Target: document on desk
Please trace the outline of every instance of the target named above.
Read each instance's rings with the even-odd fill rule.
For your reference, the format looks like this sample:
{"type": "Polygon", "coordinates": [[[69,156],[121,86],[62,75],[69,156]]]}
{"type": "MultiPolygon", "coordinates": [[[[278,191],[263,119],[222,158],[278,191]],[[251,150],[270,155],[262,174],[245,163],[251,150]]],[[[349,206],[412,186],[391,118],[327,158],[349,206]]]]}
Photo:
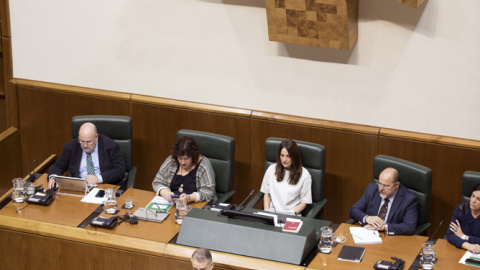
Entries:
{"type": "Polygon", "coordinates": [[[459,263],[468,265],[473,266],[480,267],[480,254],[476,254],[469,251],[466,251],[466,252],[462,258],[460,259],[459,263]]]}
{"type": "Polygon", "coordinates": [[[103,197],[96,197],[96,194],[101,190],[97,188],[93,188],[87,195],[83,197],[81,201],[83,202],[97,204],[103,204],[105,200],[105,198],[103,197]]]}
{"type": "Polygon", "coordinates": [[[355,244],[378,244],[383,242],[377,230],[368,230],[362,227],[350,227],[350,232],[353,237],[355,244]]]}
{"type": "Polygon", "coordinates": [[[170,202],[163,197],[161,196],[155,196],[150,202],[147,206],[147,209],[154,210],[162,210],[167,211],[171,208],[174,203],[173,201],[171,202],[170,202]]]}
{"type": "Polygon", "coordinates": [[[283,224],[279,223],[278,222],[278,217],[277,215],[273,213],[259,212],[255,212],[252,214],[257,214],[267,216],[271,216],[275,219],[274,220],[275,227],[283,227],[283,224]]]}

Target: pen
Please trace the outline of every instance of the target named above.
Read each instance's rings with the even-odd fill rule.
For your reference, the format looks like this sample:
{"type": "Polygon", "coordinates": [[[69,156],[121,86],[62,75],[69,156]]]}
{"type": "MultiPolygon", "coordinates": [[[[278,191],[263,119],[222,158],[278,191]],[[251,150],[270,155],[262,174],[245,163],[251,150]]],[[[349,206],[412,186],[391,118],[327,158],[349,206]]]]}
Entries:
{"type": "Polygon", "coordinates": [[[349,239],[350,238],[346,231],[344,231],[347,238],[349,239]]]}

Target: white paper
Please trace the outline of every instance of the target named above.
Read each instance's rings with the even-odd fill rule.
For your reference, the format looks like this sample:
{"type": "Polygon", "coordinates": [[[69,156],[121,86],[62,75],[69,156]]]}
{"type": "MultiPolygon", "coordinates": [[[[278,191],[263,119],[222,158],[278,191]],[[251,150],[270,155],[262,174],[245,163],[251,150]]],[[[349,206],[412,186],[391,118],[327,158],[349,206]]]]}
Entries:
{"type": "Polygon", "coordinates": [[[268,213],[264,212],[254,212],[254,214],[257,214],[267,216],[272,216],[274,219],[274,223],[276,227],[283,227],[283,224],[280,224],[276,221],[278,221],[278,216],[275,214],[268,213]]]}
{"type": "MultiPolygon", "coordinates": [[[[156,196],[152,199],[148,205],[153,202],[153,203],[162,204],[168,204],[173,205],[174,203],[174,201],[169,202],[168,200],[161,196],[157,196],[159,195],[156,196]]],[[[161,210],[162,207],[163,206],[159,206],[161,210]]],[[[158,208],[158,206],[155,207],[158,208]]]]}
{"type": "Polygon", "coordinates": [[[103,197],[95,197],[98,192],[103,189],[93,188],[88,194],[84,196],[84,197],[81,201],[83,202],[97,204],[103,204],[105,200],[105,198],[103,197]]]}
{"type": "Polygon", "coordinates": [[[362,227],[350,227],[350,231],[353,237],[355,244],[376,244],[381,243],[383,242],[377,230],[368,230],[362,227]]]}
{"type": "Polygon", "coordinates": [[[460,260],[459,263],[466,264],[466,259],[474,257],[473,258],[480,260],[480,254],[476,254],[469,251],[466,251],[466,252],[460,260]]]}

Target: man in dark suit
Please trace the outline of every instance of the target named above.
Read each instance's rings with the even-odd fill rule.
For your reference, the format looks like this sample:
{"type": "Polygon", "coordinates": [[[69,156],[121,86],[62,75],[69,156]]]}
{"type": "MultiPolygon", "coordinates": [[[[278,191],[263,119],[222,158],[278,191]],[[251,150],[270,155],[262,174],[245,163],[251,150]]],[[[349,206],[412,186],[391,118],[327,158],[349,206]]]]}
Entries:
{"type": "Polygon", "coordinates": [[[68,170],[73,177],[79,177],[84,179],[88,184],[107,183],[115,184],[121,181],[125,176],[125,166],[124,159],[119,146],[115,141],[101,134],[98,134],[95,125],[91,123],[85,123],[80,127],[78,139],[75,139],[65,144],[60,158],[56,160],[49,169],[49,188],[53,187],[55,182],[54,177],[62,174],[68,170]]]}
{"type": "Polygon", "coordinates": [[[364,225],[366,229],[371,229],[380,231],[384,231],[390,235],[410,235],[414,234],[417,224],[417,219],[418,211],[417,207],[418,201],[417,197],[401,184],[398,171],[392,168],[386,168],[380,175],[378,184],[374,183],[369,184],[365,192],[358,202],[352,207],[349,213],[350,217],[364,225]]]}

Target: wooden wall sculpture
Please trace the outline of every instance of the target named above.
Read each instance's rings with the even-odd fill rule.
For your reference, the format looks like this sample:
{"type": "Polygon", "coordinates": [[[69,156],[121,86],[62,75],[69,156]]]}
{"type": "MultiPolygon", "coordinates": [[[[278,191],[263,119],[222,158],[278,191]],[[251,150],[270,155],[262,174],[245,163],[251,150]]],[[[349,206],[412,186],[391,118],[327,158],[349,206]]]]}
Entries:
{"type": "MultiPolygon", "coordinates": [[[[316,47],[323,47],[347,50],[352,49],[355,45],[358,39],[358,16],[359,0],[266,0],[267,21],[268,25],[269,40],[316,47]]],[[[402,3],[413,7],[417,7],[422,4],[425,0],[396,0],[402,3]]]]}

